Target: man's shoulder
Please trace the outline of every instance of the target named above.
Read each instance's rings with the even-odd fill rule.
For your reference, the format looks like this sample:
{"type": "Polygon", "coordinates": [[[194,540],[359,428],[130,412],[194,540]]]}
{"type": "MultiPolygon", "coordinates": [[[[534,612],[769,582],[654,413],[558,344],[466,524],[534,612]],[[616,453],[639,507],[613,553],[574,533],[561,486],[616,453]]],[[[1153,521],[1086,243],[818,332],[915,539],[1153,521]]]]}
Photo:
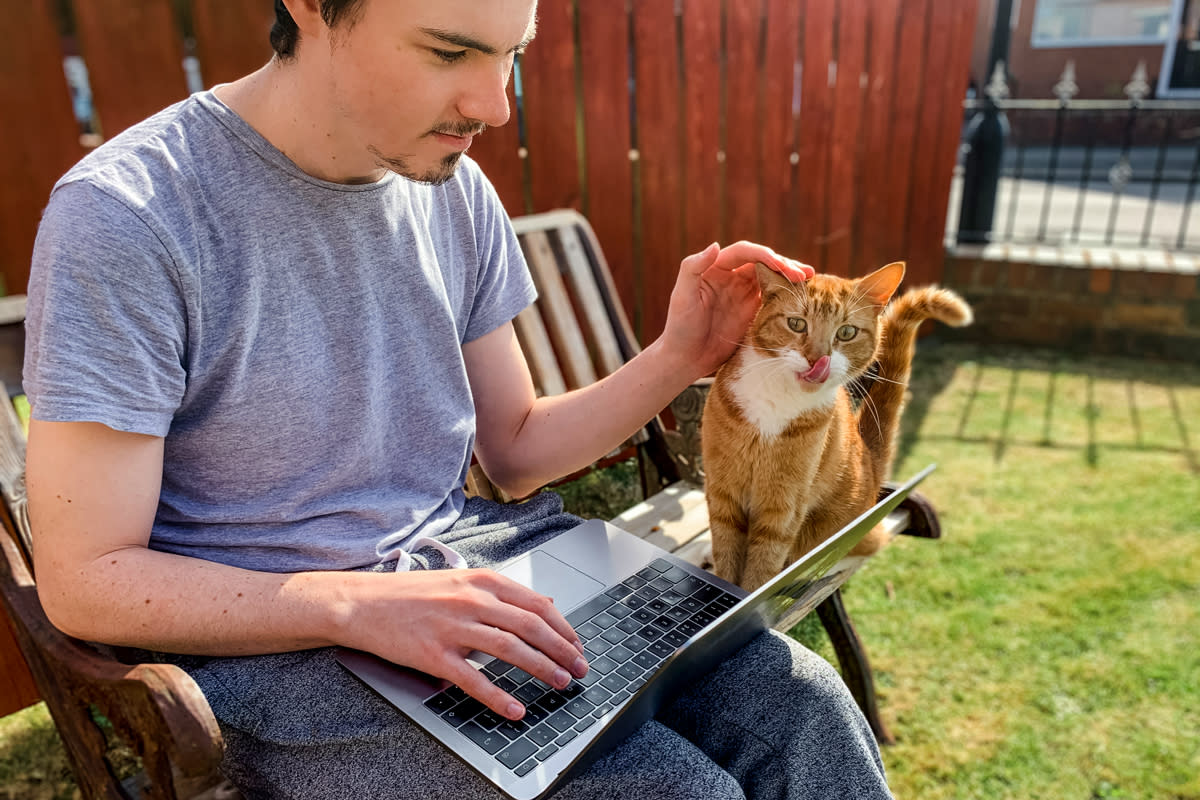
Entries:
{"type": "Polygon", "coordinates": [[[55,185],[54,192],[69,184],[88,184],[134,207],[144,208],[166,193],[169,185],[194,183],[206,163],[205,154],[210,151],[214,138],[220,135],[214,121],[204,108],[199,95],[194,95],[164,109],[123,131],[87,155],[64,174],[55,185]]]}

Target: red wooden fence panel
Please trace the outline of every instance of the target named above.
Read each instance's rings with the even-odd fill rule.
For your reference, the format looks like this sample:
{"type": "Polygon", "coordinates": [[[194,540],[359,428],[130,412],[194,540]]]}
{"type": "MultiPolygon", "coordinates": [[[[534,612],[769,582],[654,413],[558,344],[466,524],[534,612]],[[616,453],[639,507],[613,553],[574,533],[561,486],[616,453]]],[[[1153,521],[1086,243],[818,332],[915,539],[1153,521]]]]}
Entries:
{"type": "Polygon", "coordinates": [[[888,204],[905,202],[906,195],[899,193],[889,181],[890,164],[896,156],[892,115],[894,94],[897,83],[895,74],[897,34],[901,0],[872,0],[869,14],[870,36],[868,74],[869,78],[862,121],[864,142],[859,158],[858,221],[862,233],[850,274],[860,276],[902,257],[898,249],[890,250],[882,235],[876,233],[882,221],[888,219],[888,204]]]}
{"type": "MultiPolygon", "coordinates": [[[[764,4],[759,0],[742,0],[726,4],[725,29],[725,106],[724,135],[725,171],[725,202],[720,237],[723,242],[745,239],[761,240],[760,182],[763,178],[761,152],[762,146],[761,71],[758,58],[763,52],[761,41],[764,4]]],[[[772,105],[782,98],[771,98],[772,105]]]]}
{"type": "Polygon", "coordinates": [[[540,0],[538,7],[538,44],[527,50],[522,63],[528,67],[522,72],[525,95],[526,145],[528,149],[532,201],[535,208],[581,207],[581,192],[577,143],[574,20],[572,0],[540,0]]]}
{"type": "Polygon", "coordinates": [[[720,157],[722,149],[720,124],[721,98],[721,0],[684,0],[682,26],[684,77],[684,117],[681,148],[684,159],[683,217],[684,235],[682,250],[687,253],[698,252],[721,237],[723,169],[720,157]]]}
{"type": "Polygon", "coordinates": [[[582,207],[603,246],[620,297],[630,320],[635,319],[633,182],[630,155],[632,147],[630,110],[629,21],[625,13],[615,13],[610,3],[580,2],[577,7],[583,96],[583,120],[587,191],[582,207]]]}
{"type": "Polygon", "coordinates": [[[256,70],[268,62],[273,54],[269,41],[269,33],[274,17],[272,4],[263,0],[192,0],[192,16],[195,30],[196,46],[195,53],[201,65],[204,82],[209,87],[234,80],[256,70]]]}
{"type": "MultiPolygon", "coordinates": [[[[943,238],[948,186],[963,112],[958,102],[965,94],[966,80],[961,72],[940,69],[931,71],[926,79],[919,126],[929,145],[917,149],[912,178],[912,201],[909,214],[908,245],[909,262],[906,283],[910,287],[936,281],[942,273],[943,238]],[[953,133],[945,133],[949,125],[953,133]]],[[[931,8],[928,42],[931,48],[949,63],[970,58],[970,42],[961,42],[962,37],[970,40],[974,29],[975,7],[956,3],[934,2],[931,8]]]]}
{"type": "Polygon", "coordinates": [[[856,229],[855,204],[858,186],[859,149],[864,89],[862,80],[866,66],[867,30],[867,0],[841,0],[837,29],[837,64],[834,89],[834,116],[831,137],[828,221],[825,235],[826,247],[823,267],[825,271],[842,276],[850,276],[855,245],[861,241],[863,232],[856,229]]]}
{"type": "Polygon", "coordinates": [[[636,263],[635,287],[641,288],[642,298],[633,324],[643,343],[657,337],[665,324],[667,301],[675,281],[682,252],[682,207],[683,175],[680,144],[682,117],[679,105],[681,78],[677,57],[675,18],[672,0],[638,0],[633,7],[637,147],[640,154],[638,164],[641,180],[640,217],[641,227],[641,258],[636,263]]]}
{"type": "Polygon", "coordinates": [[[6,292],[23,293],[26,288],[37,223],[55,181],[83,152],[63,70],[62,53],[49,0],[16,3],[6,10],[6,23],[21,34],[8,37],[0,49],[0,107],[6,121],[0,128],[0,270],[6,292]]]}
{"type": "Polygon", "coordinates": [[[800,176],[799,181],[800,193],[796,220],[797,242],[796,258],[823,269],[825,258],[825,239],[828,227],[829,163],[828,153],[832,134],[833,100],[830,84],[830,65],[833,61],[835,5],[827,0],[805,0],[803,16],[802,87],[798,147],[800,176]]]}
{"type": "Polygon", "coordinates": [[[181,33],[170,4],[164,0],[88,0],[74,4],[78,34],[87,64],[98,116],[104,137],[111,138],[129,126],[187,96],[188,88],[182,64],[184,54],[181,33]]]}
{"type": "Polygon", "coordinates": [[[795,224],[797,193],[798,157],[796,153],[796,130],[798,111],[797,67],[799,56],[800,19],[797,4],[792,0],[767,0],[763,87],[761,172],[762,176],[762,242],[787,256],[794,254],[797,244],[795,224]]]}

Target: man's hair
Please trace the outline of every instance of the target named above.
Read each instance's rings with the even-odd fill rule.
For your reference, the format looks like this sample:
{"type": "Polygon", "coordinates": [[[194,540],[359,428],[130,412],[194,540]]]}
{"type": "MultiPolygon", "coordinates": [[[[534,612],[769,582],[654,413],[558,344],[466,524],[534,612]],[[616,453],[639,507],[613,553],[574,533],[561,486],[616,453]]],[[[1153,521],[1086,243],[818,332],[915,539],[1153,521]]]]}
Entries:
{"type": "MultiPolygon", "coordinates": [[[[275,52],[280,58],[288,59],[294,56],[299,42],[300,34],[296,23],[282,0],[274,0],[275,19],[270,32],[270,42],[275,52]]],[[[347,21],[352,24],[357,10],[364,0],[319,0],[321,15],[326,25],[332,29],[340,22],[347,21]]]]}

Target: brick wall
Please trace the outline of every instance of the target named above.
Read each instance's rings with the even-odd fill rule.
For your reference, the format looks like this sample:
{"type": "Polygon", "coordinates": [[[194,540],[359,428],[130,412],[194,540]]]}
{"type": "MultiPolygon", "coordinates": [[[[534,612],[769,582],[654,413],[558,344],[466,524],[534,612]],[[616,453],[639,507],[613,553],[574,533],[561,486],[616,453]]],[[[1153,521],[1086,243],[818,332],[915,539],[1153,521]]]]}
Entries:
{"type": "Polygon", "coordinates": [[[1187,257],[1135,251],[1122,253],[1061,252],[1054,248],[1022,248],[991,245],[987,247],[959,247],[948,250],[942,284],[959,292],[975,308],[975,324],[961,332],[962,338],[1052,347],[1075,353],[1093,353],[1200,362],[1200,271],[1194,261],[1187,257]]]}

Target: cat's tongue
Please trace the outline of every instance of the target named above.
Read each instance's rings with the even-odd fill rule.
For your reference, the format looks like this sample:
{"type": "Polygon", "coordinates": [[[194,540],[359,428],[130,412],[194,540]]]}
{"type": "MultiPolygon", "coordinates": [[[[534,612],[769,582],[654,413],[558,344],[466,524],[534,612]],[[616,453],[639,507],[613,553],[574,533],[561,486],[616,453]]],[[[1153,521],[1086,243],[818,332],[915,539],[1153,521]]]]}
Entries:
{"type": "Polygon", "coordinates": [[[813,364],[807,372],[799,373],[799,376],[802,380],[813,383],[822,383],[826,381],[830,374],[830,360],[829,356],[823,356],[813,364]]]}

